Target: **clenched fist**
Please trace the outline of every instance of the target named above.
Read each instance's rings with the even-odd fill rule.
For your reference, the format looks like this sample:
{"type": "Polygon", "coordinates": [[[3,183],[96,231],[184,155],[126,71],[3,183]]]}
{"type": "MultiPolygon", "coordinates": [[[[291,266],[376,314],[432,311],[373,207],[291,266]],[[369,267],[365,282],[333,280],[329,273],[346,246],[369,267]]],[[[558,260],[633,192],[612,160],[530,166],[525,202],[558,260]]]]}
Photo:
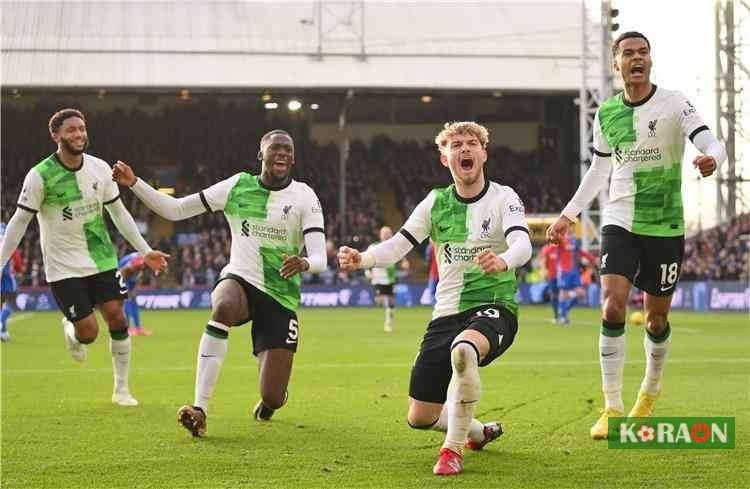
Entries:
{"type": "Polygon", "coordinates": [[[486,273],[497,273],[506,271],[508,268],[507,264],[504,260],[494,253],[493,249],[487,248],[474,258],[474,262],[486,273]]]}
{"type": "Polygon", "coordinates": [[[339,269],[346,271],[353,271],[357,269],[361,266],[361,254],[358,250],[345,246],[339,248],[337,256],[339,263],[339,269]]]}
{"type": "Polygon", "coordinates": [[[693,166],[698,169],[703,177],[707,177],[713,174],[717,167],[716,161],[713,156],[704,155],[700,155],[695,158],[693,162],[693,166]]]}

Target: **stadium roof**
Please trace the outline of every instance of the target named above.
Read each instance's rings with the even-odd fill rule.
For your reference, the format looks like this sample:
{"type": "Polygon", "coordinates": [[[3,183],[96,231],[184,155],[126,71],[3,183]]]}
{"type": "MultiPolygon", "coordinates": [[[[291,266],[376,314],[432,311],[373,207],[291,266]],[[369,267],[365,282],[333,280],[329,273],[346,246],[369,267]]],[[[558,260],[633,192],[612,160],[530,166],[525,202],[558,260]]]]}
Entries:
{"type": "Polygon", "coordinates": [[[338,87],[534,90],[577,90],[581,78],[578,60],[581,48],[581,3],[576,1],[413,2],[335,2],[326,0],[285,2],[192,2],[104,1],[94,2],[48,1],[40,2],[2,1],[2,82],[4,86],[69,88],[78,87],[127,87],[140,88],[199,87],[222,88],[315,88],[338,87]]]}

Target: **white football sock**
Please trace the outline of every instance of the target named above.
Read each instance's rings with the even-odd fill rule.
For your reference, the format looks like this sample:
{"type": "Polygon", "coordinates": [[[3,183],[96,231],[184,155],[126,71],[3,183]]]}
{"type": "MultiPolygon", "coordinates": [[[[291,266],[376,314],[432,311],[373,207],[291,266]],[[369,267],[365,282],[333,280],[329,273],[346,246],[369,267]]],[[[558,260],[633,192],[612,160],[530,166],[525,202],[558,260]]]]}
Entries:
{"type": "Polygon", "coordinates": [[[667,330],[664,334],[662,339],[655,341],[647,331],[644,337],[644,347],[646,355],[646,369],[644,379],[641,385],[641,390],[653,395],[659,393],[661,388],[661,381],[671,339],[671,331],[667,325],[667,330]]]}
{"type": "Polygon", "coordinates": [[[76,336],[75,327],[73,323],[66,318],[63,318],[64,324],[64,330],[66,335],[71,339],[73,343],[80,344],[80,342],[76,336]]]}
{"type": "MultiPolygon", "coordinates": [[[[480,442],[484,440],[484,424],[475,418],[471,420],[471,422],[467,438],[473,441],[480,442]]],[[[447,432],[448,422],[447,404],[445,404],[438,419],[430,429],[439,432],[447,432]]]]}
{"type": "Polygon", "coordinates": [[[394,310],[391,306],[387,304],[385,307],[385,323],[389,325],[392,325],[394,316],[394,310]]]}
{"type": "Polygon", "coordinates": [[[472,423],[475,408],[479,401],[481,393],[481,382],[479,377],[477,351],[473,346],[465,342],[460,342],[453,346],[451,353],[452,373],[451,381],[448,388],[448,397],[446,402],[448,417],[448,426],[443,448],[448,448],[460,454],[462,453],[464,444],[472,423]]]}
{"type": "Polygon", "coordinates": [[[228,349],[228,327],[215,321],[209,321],[206,329],[201,338],[197,359],[197,366],[195,386],[195,396],[193,405],[199,407],[207,414],[207,406],[212,394],[228,349]],[[223,338],[221,332],[225,333],[223,338]]]}
{"type": "MultiPolygon", "coordinates": [[[[625,353],[626,347],[624,329],[623,327],[619,336],[611,336],[606,334],[600,333],[599,343],[601,374],[602,372],[602,388],[605,399],[605,408],[610,408],[620,412],[624,412],[624,405],[622,399],[623,372],[625,361],[625,353]]],[[[617,334],[617,330],[608,329],[606,330],[617,334]]],[[[603,331],[607,328],[603,327],[603,331]]]]}
{"type": "Polygon", "coordinates": [[[129,393],[128,379],[131,356],[131,339],[128,337],[123,340],[117,340],[110,337],[110,349],[112,357],[113,370],[114,374],[114,391],[117,393],[129,393]]]}

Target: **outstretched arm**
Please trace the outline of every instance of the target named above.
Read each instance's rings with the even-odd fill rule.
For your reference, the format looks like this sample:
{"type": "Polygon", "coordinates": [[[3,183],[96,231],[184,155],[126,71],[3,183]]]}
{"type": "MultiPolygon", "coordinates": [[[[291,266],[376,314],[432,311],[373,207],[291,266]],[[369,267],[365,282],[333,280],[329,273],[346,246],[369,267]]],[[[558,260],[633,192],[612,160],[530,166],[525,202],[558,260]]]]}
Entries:
{"type": "Polygon", "coordinates": [[[187,219],[211,210],[201,194],[194,194],[181,198],[174,198],[158,191],[136,176],[130,166],[119,160],[113,167],[113,180],[121,185],[129,187],[144,204],[163,218],[173,221],[187,219]]]}
{"type": "Polygon", "coordinates": [[[12,253],[18,246],[29,224],[34,216],[34,213],[19,207],[12,216],[6,228],[4,237],[0,246],[0,269],[4,268],[12,253]]]}
{"type": "Polygon", "coordinates": [[[142,254],[146,265],[154,271],[157,275],[166,270],[167,264],[166,260],[171,256],[157,250],[152,250],[140,233],[132,216],[124,206],[120,198],[105,206],[110,215],[115,226],[122,235],[136,250],[142,254]]]}

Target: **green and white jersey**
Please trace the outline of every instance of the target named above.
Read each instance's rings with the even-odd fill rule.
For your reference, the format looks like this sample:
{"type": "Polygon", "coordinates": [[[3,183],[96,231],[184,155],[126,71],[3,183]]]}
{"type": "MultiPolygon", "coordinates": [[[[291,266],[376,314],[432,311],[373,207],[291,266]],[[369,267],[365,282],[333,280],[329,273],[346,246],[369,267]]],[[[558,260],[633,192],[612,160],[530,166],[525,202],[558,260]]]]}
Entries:
{"type": "Polygon", "coordinates": [[[613,156],[609,202],[604,208],[602,225],[616,225],[639,235],[671,237],[684,235],[684,224],[681,185],[681,170],[686,136],[692,141],[696,134],[707,128],[694,107],[682,93],[658,88],[654,85],[652,92],[647,98],[636,104],[628,103],[621,93],[606,100],[598,109],[594,126],[593,146],[599,156],[613,156]]]}
{"type": "Polygon", "coordinates": [[[434,240],[440,280],[437,287],[433,319],[458,313],[477,306],[500,303],[517,315],[518,305],[515,298],[517,284],[514,270],[489,274],[485,273],[473,261],[478,254],[490,247],[497,255],[509,249],[505,238],[511,231],[521,229],[528,232],[523,203],[512,188],[488,181],[482,192],[473,199],[463,199],[456,193],[454,185],[444,188],[435,189],[417,206],[400,231],[413,243],[420,243],[429,236],[434,240]]]}
{"type": "MultiPolygon", "coordinates": [[[[395,264],[384,267],[373,267],[370,272],[370,280],[373,285],[392,285],[396,283],[396,274],[397,270],[395,264]]],[[[368,249],[369,249],[380,243],[376,241],[372,243],[368,249]]]]}
{"type": "Polygon", "coordinates": [[[74,170],[68,169],[58,159],[56,154],[52,154],[32,168],[26,175],[17,206],[36,214],[40,229],[41,244],[46,280],[54,282],[69,278],[88,276],[117,268],[117,257],[103,217],[103,206],[119,199],[119,189],[113,180],[110,166],[102,160],[84,153],[81,166],[74,170]]]}
{"type": "Polygon", "coordinates": [[[264,187],[258,176],[242,172],[215,184],[200,193],[205,206],[211,211],[223,210],[230,227],[232,238],[230,260],[220,274],[232,273],[239,276],[255,287],[269,295],[285,308],[294,311],[298,308],[300,300],[300,274],[287,279],[283,279],[279,273],[283,260],[283,255],[298,255],[304,246],[304,234],[311,232],[323,232],[324,219],[320,203],[314,191],[306,184],[292,180],[287,186],[279,190],[272,190],[264,187]]]}

